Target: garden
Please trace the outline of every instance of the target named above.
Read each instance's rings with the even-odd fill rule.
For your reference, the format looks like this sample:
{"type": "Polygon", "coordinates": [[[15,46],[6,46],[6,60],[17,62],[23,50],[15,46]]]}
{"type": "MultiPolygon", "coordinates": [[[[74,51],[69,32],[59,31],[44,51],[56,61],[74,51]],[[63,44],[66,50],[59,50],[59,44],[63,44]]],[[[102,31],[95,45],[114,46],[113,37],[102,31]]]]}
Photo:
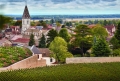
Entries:
{"type": "Polygon", "coordinates": [[[120,77],[119,79],[120,73],[120,63],[118,62],[114,62],[116,63],[94,63],[78,64],[66,64],[54,66],[49,66],[36,68],[30,69],[17,70],[4,72],[0,72],[0,81],[120,81],[120,77]]]}
{"type": "Polygon", "coordinates": [[[16,47],[0,47],[0,67],[6,67],[14,63],[26,58],[32,55],[32,53],[28,48],[16,47]]]}

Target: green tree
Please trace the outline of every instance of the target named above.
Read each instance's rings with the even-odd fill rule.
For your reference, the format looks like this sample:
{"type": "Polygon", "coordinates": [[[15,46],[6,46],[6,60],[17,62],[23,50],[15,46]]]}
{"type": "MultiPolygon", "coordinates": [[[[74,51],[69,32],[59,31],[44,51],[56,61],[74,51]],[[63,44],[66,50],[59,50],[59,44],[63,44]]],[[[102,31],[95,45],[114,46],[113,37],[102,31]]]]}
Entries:
{"type": "Polygon", "coordinates": [[[29,42],[29,46],[31,46],[35,44],[34,36],[35,35],[31,34],[29,42]]]}
{"type": "Polygon", "coordinates": [[[90,49],[92,45],[92,36],[91,29],[86,25],[79,25],[75,28],[74,32],[76,33],[74,36],[75,38],[76,39],[72,41],[72,43],[73,45],[81,48],[83,52],[82,56],[83,55],[84,55],[88,49],[90,49]]]}
{"type": "Polygon", "coordinates": [[[59,63],[64,63],[67,57],[72,57],[72,54],[67,51],[68,50],[67,47],[67,43],[63,38],[59,37],[55,37],[55,38],[51,43],[49,47],[49,48],[52,52],[51,56],[56,59],[56,62],[59,63]]]}
{"type": "Polygon", "coordinates": [[[100,37],[105,38],[108,36],[108,33],[105,28],[100,25],[96,25],[92,30],[93,35],[97,37],[98,38],[102,38],[100,37]]]}
{"type": "Polygon", "coordinates": [[[59,33],[59,36],[63,38],[66,42],[69,42],[71,35],[69,34],[67,29],[66,28],[62,28],[59,33]]]}
{"type": "Polygon", "coordinates": [[[93,46],[92,50],[92,54],[95,54],[96,57],[107,56],[109,56],[111,52],[111,51],[108,44],[107,43],[105,39],[98,39],[98,40],[94,46],[93,46]]]}
{"type": "Polygon", "coordinates": [[[46,39],[43,33],[42,36],[40,39],[39,44],[39,48],[45,48],[46,46],[46,39]]]}
{"type": "Polygon", "coordinates": [[[2,15],[0,15],[0,30],[2,30],[5,26],[3,25],[10,23],[12,19],[12,18],[2,15]]]}
{"type": "Polygon", "coordinates": [[[48,32],[47,37],[48,35],[47,42],[47,47],[49,47],[50,43],[53,41],[56,36],[58,36],[58,34],[56,30],[52,29],[48,32]]]}
{"type": "Polygon", "coordinates": [[[115,37],[118,41],[120,45],[120,23],[119,21],[115,34],[115,37]]]}
{"type": "Polygon", "coordinates": [[[120,46],[119,42],[115,37],[114,35],[109,42],[110,42],[111,45],[112,43],[112,48],[113,50],[116,49],[120,48],[120,46]]]}

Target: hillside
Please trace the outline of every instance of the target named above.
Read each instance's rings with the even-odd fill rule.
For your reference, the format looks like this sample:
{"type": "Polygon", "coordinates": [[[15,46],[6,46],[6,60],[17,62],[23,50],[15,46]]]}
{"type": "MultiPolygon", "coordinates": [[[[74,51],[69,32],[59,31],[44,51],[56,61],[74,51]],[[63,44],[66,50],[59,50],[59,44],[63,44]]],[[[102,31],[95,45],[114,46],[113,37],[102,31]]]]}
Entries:
{"type": "Polygon", "coordinates": [[[21,60],[26,58],[32,55],[31,51],[27,48],[17,47],[0,47],[0,67],[5,67],[10,65],[21,60]]]}

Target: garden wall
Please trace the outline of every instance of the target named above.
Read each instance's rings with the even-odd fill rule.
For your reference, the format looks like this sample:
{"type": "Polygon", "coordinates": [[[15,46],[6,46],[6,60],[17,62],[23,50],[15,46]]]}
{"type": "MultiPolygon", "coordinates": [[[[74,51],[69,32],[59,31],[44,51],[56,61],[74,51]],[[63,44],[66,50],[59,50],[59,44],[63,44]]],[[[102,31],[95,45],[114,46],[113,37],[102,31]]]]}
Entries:
{"type": "Polygon", "coordinates": [[[110,62],[120,62],[120,57],[76,57],[74,58],[66,58],[66,62],[67,64],[72,63],[94,63],[101,62],[99,63],[110,62]]]}
{"type": "Polygon", "coordinates": [[[46,66],[46,60],[41,58],[40,60],[38,56],[39,55],[36,55],[32,56],[28,58],[18,62],[14,64],[7,67],[5,68],[8,70],[21,69],[28,68],[32,68],[39,67],[46,66]]]}

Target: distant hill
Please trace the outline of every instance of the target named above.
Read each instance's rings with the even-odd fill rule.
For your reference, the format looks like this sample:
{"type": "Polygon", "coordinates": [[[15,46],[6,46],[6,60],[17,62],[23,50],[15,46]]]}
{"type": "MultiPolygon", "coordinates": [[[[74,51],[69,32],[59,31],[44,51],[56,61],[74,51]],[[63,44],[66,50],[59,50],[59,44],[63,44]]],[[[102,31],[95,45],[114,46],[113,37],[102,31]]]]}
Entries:
{"type": "MultiPolygon", "coordinates": [[[[54,19],[59,18],[64,18],[62,19],[68,18],[72,19],[77,18],[120,18],[120,14],[107,14],[109,15],[105,14],[106,15],[102,14],[104,15],[31,15],[31,19],[33,20],[38,19],[49,19],[56,18],[54,19]]],[[[22,16],[23,15],[6,15],[9,16],[17,20],[21,20],[22,16]]]]}

